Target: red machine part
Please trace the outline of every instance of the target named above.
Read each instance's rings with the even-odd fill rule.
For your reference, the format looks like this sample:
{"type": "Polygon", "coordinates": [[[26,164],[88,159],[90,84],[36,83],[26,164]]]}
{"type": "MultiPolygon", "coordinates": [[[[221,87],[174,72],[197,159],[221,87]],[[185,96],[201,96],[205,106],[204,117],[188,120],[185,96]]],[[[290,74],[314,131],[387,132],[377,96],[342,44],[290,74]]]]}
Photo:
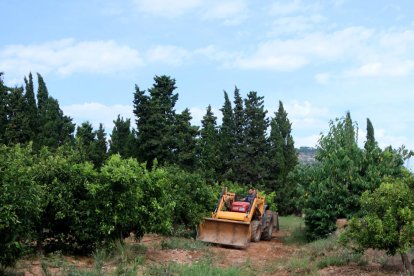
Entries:
{"type": "Polygon", "coordinates": [[[250,203],[248,202],[233,202],[233,204],[231,206],[231,211],[234,212],[239,212],[246,213],[248,210],[250,206],[250,203]]]}

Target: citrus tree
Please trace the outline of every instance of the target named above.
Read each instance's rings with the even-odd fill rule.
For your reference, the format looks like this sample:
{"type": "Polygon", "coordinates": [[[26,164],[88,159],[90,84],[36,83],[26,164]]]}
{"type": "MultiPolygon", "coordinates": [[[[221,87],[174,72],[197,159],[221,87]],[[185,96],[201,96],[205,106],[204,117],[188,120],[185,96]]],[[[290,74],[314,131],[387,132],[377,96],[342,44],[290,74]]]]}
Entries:
{"type": "Polygon", "coordinates": [[[414,245],[414,194],[407,184],[400,180],[395,180],[382,183],[378,188],[372,192],[367,191],[362,194],[360,200],[362,216],[352,218],[347,229],[342,238],[345,241],[353,241],[356,245],[355,250],[362,251],[369,248],[384,250],[390,255],[394,255],[400,253],[404,265],[407,271],[412,275],[413,271],[406,252],[414,245]]]}

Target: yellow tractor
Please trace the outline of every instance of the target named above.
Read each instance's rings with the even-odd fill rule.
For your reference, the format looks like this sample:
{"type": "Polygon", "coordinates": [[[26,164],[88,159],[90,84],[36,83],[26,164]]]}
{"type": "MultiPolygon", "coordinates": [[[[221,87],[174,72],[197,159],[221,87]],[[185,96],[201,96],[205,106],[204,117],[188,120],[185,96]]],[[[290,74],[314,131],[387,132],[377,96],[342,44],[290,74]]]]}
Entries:
{"type": "Polygon", "coordinates": [[[255,242],[261,240],[271,240],[273,229],[279,230],[278,214],[269,210],[265,202],[265,198],[255,193],[242,198],[234,193],[229,192],[224,188],[218,200],[217,206],[210,218],[205,218],[199,226],[197,230],[197,240],[212,243],[232,246],[240,248],[244,248],[248,245],[250,241],[255,242]]]}

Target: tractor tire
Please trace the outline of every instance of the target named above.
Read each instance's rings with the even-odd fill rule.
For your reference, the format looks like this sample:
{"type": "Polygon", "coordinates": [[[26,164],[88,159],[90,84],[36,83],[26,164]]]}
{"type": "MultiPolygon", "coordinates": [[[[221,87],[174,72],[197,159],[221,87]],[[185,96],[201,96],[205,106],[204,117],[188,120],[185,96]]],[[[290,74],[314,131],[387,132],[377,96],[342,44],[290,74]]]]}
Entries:
{"type": "Polygon", "coordinates": [[[269,210],[266,210],[266,220],[261,237],[261,239],[267,241],[271,240],[273,231],[274,223],[274,219],[273,212],[269,210]]]}
{"type": "Polygon", "coordinates": [[[260,241],[261,236],[262,232],[261,222],[258,220],[253,220],[251,223],[250,228],[251,226],[251,240],[252,242],[256,242],[260,241]]]}

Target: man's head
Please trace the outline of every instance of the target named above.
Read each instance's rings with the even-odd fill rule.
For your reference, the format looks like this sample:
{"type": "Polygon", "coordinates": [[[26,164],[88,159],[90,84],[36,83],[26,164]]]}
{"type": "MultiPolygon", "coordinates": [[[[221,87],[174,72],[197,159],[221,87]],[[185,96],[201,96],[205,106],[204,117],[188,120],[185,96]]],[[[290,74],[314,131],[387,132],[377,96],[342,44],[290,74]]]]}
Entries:
{"type": "Polygon", "coordinates": [[[254,190],[255,191],[253,187],[250,187],[248,193],[250,194],[254,194],[254,190]]]}

